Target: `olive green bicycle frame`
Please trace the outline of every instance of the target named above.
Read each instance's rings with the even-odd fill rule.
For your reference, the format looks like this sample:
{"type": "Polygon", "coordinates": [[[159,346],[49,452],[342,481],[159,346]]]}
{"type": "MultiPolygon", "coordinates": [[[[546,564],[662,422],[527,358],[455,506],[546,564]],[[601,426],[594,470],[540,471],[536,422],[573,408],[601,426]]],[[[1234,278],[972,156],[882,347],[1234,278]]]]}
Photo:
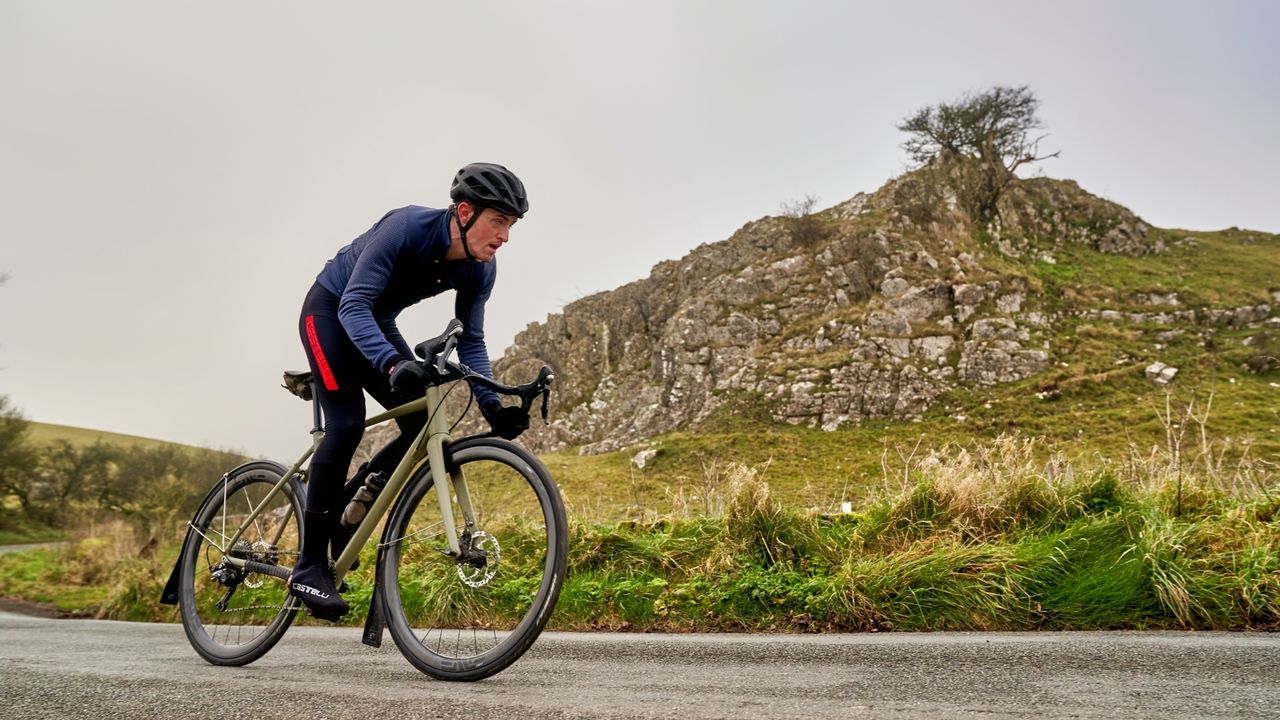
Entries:
{"type": "MultiPolygon", "coordinates": [[[[449,440],[450,427],[443,410],[443,394],[439,385],[427,389],[424,397],[409,402],[366,420],[365,428],[419,411],[429,411],[428,420],[377,497],[345,549],[335,562],[335,581],[340,582],[358,557],[360,551],[373,533],[376,526],[408,481],[424,463],[428,463],[436,486],[448,551],[453,558],[461,554],[457,528],[452,507],[455,495],[468,529],[475,526],[475,517],[465,479],[460,469],[448,471],[444,458],[444,446],[449,440]]],[[[318,422],[312,432],[313,444],[272,488],[267,495],[240,525],[221,548],[224,561],[251,572],[257,568],[246,568],[248,561],[231,556],[227,552],[283,488],[290,478],[302,472],[301,468],[314,454],[325,434],[318,422]]],[[[284,578],[292,568],[281,568],[272,574],[284,578]]],[[[385,544],[393,544],[405,538],[393,538],[385,544]]],[[[281,524],[281,534],[287,522],[281,524]]]]}

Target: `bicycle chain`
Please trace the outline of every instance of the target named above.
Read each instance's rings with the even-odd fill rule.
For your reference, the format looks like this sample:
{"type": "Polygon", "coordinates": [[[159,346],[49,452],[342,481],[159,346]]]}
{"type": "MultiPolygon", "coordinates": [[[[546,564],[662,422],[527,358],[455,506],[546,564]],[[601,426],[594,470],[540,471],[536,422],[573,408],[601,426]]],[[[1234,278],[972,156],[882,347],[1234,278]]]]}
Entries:
{"type": "Polygon", "coordinates": [[[251,606],[231,608],[220,611],[223,613],[244,612],[254,610],[265,610],[280,611],[286,609],[283,605],[279,606],[273,606],[251,606]]]}
{"type": "MultiPolygon", "coordinates": [[[[261,605],[227,608],[220,611],[225,614],[230,613],[239,613],[260,610],[265,610],[277,612],[287,609],[287,604],[292,600],[290,598],[280,605],[261,605]]],[[[300,555],[300,551],[286,550],[275,550],[277,557],[290,556],[296,556],[300,555]]],[[[258,586],[253,585],[247,581],[248,575],[262,575],[259,573],[246,573],[246,580],[242,581],[247,587],[254,588],[261,587],[266,576],[261,576],[258,586]]]]}

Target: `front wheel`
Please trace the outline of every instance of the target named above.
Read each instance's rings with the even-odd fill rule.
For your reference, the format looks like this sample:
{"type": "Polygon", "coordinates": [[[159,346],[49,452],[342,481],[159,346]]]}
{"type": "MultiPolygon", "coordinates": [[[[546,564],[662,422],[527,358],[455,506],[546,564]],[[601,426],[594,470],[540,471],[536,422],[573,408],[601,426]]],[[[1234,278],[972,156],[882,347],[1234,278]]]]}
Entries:
{"type": "Polygon", "coordinates": [[[545,467],[522,447],[503,441],[488,439],[457,444],[448,450],[450,473],[463,478],[474,512],[474,525],[468,526],[458,501],[452,504],[463,556],[451,556],[445,536],[436,483],[426,466],[411,479],[384,530],[384,556],[378,569],[389,631],[402,653],[419,670],[438,679],[471,681],[485,678],[506,668],[528,649],[544,627],[556,603],[565,576],[567,561],[567,523],[560,494],[545,467]]]}
{"type": "Polygon", "coordinates": [[[233,470],[211,492],[193,519],[180,561],[179,603],[181,620],[188,639],[197,653],[214,665],[246,665],[266,653],[288,629],[300,605],[288,594],[284,580],[264,570],[284,571],[295,565],[300,547],[301,483],[291,478],[272,493],[286,471],[274,462],[253,462],[233,470]],[[228,561],[228,557],[252,562],[256,571],[250,571],[228,561]],[[254,510],[263,509],[252,523],[244,524],[254,510]],[[243,525],[243,531],[234,543],[230,540],[243,525]]]}

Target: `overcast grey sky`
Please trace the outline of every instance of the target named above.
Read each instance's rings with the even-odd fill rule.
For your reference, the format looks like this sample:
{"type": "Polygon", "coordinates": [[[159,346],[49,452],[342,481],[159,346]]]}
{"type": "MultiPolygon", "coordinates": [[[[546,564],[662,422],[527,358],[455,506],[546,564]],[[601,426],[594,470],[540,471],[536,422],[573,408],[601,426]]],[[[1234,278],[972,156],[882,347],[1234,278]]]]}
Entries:
{"type": "MultiPolygon", "coordinates": [[[[1280,41],[1280,2],[817,2],[711,1],[371,3],[0,0],[0,271],[11,276],[0,290],[0,390],[32,419],[242,450],[290,462],[307,442],[308,408],[277,387],[281,369],[306,366],[295,328],[301,300],[325,260],[389,209],[409,204],[443,205],[452,173],[471,160],[503,163],[523,177],[532,209],[499,254],[499,282],[487,312],[491,355],[498,357],[520,329],[584,295],[644,277],[653,264],[726,237],[747,221],[778,212],[779,203],[814,193],[824,207],[877,187],[906,167],[895,123],[919,107],[999,84],[1032,86],[1051,135],[1043,147],[1063,151],[1043,169],[1123,204],[1158,226],[1213,230],[1231,225],[1280,232],[1280,41]]],[[[405,311],[400,325],[409,339],[437,334],[452,306],[435,300],[405,311]]]]}

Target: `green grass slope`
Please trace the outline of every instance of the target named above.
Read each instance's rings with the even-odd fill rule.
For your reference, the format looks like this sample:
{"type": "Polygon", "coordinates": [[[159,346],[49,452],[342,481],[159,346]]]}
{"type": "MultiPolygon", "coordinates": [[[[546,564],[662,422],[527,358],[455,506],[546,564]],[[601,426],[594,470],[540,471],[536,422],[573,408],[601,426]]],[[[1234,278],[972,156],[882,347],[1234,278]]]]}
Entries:
{"type": "Polygon", "coordinates": [[[97,442],[122,446],[132,446],[146,449],[174,445],[196,449],[192,446],[144,437],[99,430],[32,421],[30,425],[30,440],[36,445],[45,445],[56,441],[65,440],[77,446],[88,446],[97,442]]]}

